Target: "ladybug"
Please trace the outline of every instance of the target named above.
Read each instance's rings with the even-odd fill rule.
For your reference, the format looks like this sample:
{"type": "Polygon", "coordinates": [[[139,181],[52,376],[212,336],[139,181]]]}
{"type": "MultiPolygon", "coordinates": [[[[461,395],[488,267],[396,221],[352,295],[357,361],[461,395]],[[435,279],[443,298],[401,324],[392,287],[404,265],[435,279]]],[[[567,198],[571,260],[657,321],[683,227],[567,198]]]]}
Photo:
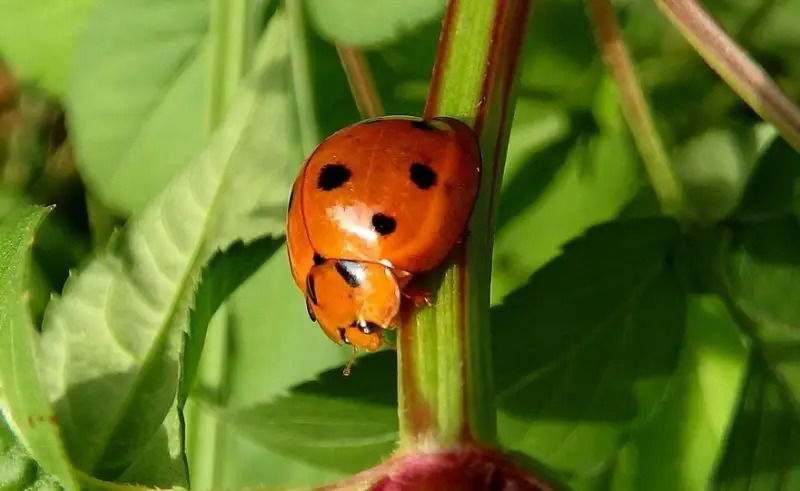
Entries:
{"type": "Polygon", "coordinates": [[[287,224],[287,240],[289,259],[294,280],[305,296],[309,317],[318,323],[329,338],[339,344],[350,344],[356,350],[376,351],[382,346],[383,332],[396,324],[402,298],[411,298],[417,305],[427,301],[427,295],[409,285],[414,276],[434,269],[447,257],[453,246],[461,240],[472,212],[480,182],[481,157],[477,138],[470,127],[457,119],[442,117],[427,120],[408,116],[388,116],[362,121],[338,131],[319,144],[305,162],[293,186],[289,201],[287,224]]]}

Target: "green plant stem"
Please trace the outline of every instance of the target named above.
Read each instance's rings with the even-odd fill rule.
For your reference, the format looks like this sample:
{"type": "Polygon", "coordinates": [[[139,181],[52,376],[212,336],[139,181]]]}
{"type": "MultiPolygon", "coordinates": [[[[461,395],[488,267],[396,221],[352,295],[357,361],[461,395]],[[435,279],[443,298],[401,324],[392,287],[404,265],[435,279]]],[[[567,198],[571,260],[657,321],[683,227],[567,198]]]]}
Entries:
{"type": "MultiPolygon", "coordinates": [[[[191,418],[186,418],[193,430],[186,435],[186,446],[193,449],[192,461],[194,465],[190,469],[192,486],[197,489],[211,489],[218,485],[223,442],[225,431],[214,413],[208,410],[207,406],[191,398],[187,402],[185,412],[191,418]]],[[[223,405],[227,403],[227,393],[230,370],[228,364],[230,346],[229,309],[228,304],[221,304],[209,325],[198,375],[195,383],[200,385],[206,390],[202,393],[213,393],[215,405],[223,405]]]]}
{"type": "Polygon", "coordinates": [[[681,219],[688,214],[683,198],[681,186],[674,173],[668,157],[654,124],[650,109],[637,78],[633,65],[621,36],[610,0],[588,0],[588,5],[595,38],[606,67],[613,77],[619,92],[621,106],[651,181],[664,213],[681,219]]]}
{"type": "Polygon", "coordinates": [[[251,0],[211,0],[211,49],[210,78],[207,109],[207,122],[209,131],[213,131],[223,119],[249,63],[255,43],[254,25],[247,20],[251,10],[251,0]]]}
{"type": "Polygon", "coordinates": [[[303,154],[308,155],[320,141],[319,130],[315,111],[314,94],[311,78],[311,67],[306,39],[304,9],[304,2],[293,0],[286,0],[285,7],[289,29],[288,33],[293,84],[299,124],[299,133],[303,154]]]}
{"type": "Polygon", "coordinates": [[[727,35],[706,11],[695,0],[655,0],[656,4],[662,12],[693,46],[702,57],[751,108],[763,118],[776,126],[782,137],[796,149],[800,151],[800,111],[761,67],[751,59],[741,47],[727,35]]]}
{"type": "Polygon", "coordinates": [[[467,238],[454,251],[441,276],[432,307],[421,309],[401,326],[398,338],[400,403],[399,409],[401,449],[444,447],[474,442],[492,444],[496,439],[496,417],[491,368],[491,350],[489,318],[491,265],[495,215],[508,138],[513,112],[518,59],[529,15],[530,2],[526,0],[451,0],[446,13],[425,113],[426,117],[445,115],[458,118],[471,124],[480,140],[482,157],[482,182],[467,238]]]}
{"type": "Polygon", "coordinates": [[[337,44],[336,48],[347,77],[353,96],[360,113],[363,118],[374,118],[382,115],[384,111],[371,74],[367,61],[362,52],[355,47],[337,44]]]}
{"type": "Polygon", "coordinates": [[[85,198],[88,218],[92,239],[92,243],[95,247],[99,247],[107,242],[113,233],[116,226],[116,222],[111,212],[97,199],[87,191],[85,198]]]}
{"type": "MultiPolygon", "coordinates": [[[[259,26],[250,19],[254,11],[253,0],[211,0],[211,57],[207,104],[206,108],[208,133],[212,134],[224,120],[231,103],[240,86],[241,79],[248,70],[254,47],[260,32],[259,26]]],[[[219,459],[222,454],[221,445],[224,438],[224,428],[218,421],[195,404],[189,403],[185,409],[185,418],[188,425],[186,439],[188,459],[191,463],[190,469],[194,473],[192,483],[199,488],[210,488],[216,484],[219,459]]],[[[201,382],[219,393],[224,393],[228,370],[229,337],[226,304],[219,307],[214,325],[209,326],[209,332],[205,341],[199,369],[201,382]]]]}

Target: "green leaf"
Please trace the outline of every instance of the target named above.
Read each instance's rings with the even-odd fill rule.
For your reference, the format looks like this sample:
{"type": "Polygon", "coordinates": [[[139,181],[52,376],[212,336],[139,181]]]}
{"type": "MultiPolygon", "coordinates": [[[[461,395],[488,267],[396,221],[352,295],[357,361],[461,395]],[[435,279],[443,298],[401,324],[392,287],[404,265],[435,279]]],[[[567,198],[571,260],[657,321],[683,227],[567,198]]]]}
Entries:
{"type": "Polygon", "coordinates": [[[69,490],[78,489],[56,422],[56,418],[38,377],[35,351],[36,334],[32,325],[25,297],[25,271],[35,232],[48,210],[41,207],[18,207],[5,216],[0,223],[0,384],[7,407],[6,414],[18,434],[30,452],[44,469],[58,477],[62,485],[69,490]]]}
{"type": "Polygon", "coordinates": [[[234,407],[246,407],[263,403],[284,394],[291,387],[316,378],[320,372],[343,364],[351,354],[351,350],[331,342],[322,332],[317,323],[310,321],[302,292],[296,286],[292,277],[285,244],[234,294],[228,303],[232,318],[232,334],[236,356],[231,359],[229,391],[229,406],[234,407]]]}
{"type": "Polygon", "coordinates": [[[237,489],[259,487],[263,489],[295,489],[326,485],[346,477],[346,474],[337,472],[290,457],[254,443],[245,436],[229,431],[226,435],[225,444],[222,448],[224,461],[218,468],[223,475],[217,489],[237,489]]]}
{"type": "Polygon", "coordinates": [[[187,489],[183,487],[177,486],[169,488],[153,488],[144,486],[114,482],[104,481],[85,474],[80,474],[80,479],[83,490],[88,491],[187,491],[187,489]]]}
{"type": "Polygon", "coordinates": [[[49,491],[60,491],[64,489],[59,483],[57,478],[43,470],[21,442],[16,438],[5,417],[0,411],[0,489],[9,491],[19,489],[49,491]]]}
{"type": "Polygon", "coordinates": [[[787,491],[800,488],[800,415],[796,401],[792,401],[770,373],[772,369],[757,356],[751,358],[747,382],[741,397],[738,413],[728,436],[727,445],[718,467],[710,489],[716,491],[787,491]]]}
{"type": "Polygon", "coordinates": [[[613,468],[613,477],[606,489],[616,491],[705,491],[716,466],[718,458],[725,445],[728,429],[735,416],[740,392],[745,378],[747,352],[739,335],[736,323],[716,295],[690,295],[688,305],[687,328],[679,364],[662,406],[650,421],[635,431],[630,442],[621,451],[613,468]]]}
{"type": "Polygon", "coordinates": [[[0,4],[0,57],[11,65],[13,71],[23,81],[36,83],[60,98],[64,96],[67,75],[72,61],[78,38],[97,0],[56,0],[42,1],[20,0],[2,0],[0,4]]]}
{"type": "Polygon", "coordinates": [[[759,159],[752,177],[747,187],[736,215],[747,220],[776,218],[787,213],[800,213],[800,200],[797,192],[800,187],[800,154],[795,150],[782,138],[776,137],[759,159]]]}
{"type": "Polygon", "coordinates": [[[517,104],[513,125],[514,129],[509,143],[507,171],[504,177],[496,227],[501,232],[518,217],[526,212],[542,197],[557,174],[570,163],[568,159],[571,149],[580,144],[580,140],[589,136],[596,128],[582,116],[551,108],[527,99],[521,99],[517,104]]]}
{"type": "Polygon", "coordinates": [[[122,482],[139,483],[144,482],[162,488],[173,486],[182,487],[187,478],[187,464],[185,458],[183,438],[184,434],[183,421],[176,402],[170,409],[164,421],[138,457],[117,479],[122,482]]]}
{"type": "MultiPolygon", "coordinates": [[[[292,278],[284,245],[234,293],[226,304],[225,326],[214,324],[213,329],[228,327],[221,339],[219,333],[210,331],[204,355],[222,351],[228,355],[219,389],[209,394],[220,404],[232,411],[268,404],[287,393],[291,387],[316,378],[320,372],[342,365],[350,353],[348,349],[332,343],[308,317],[303,296],[292,278]]],[[[199,377],[196,385],[204,390],[193,392],[187,405],[187,421],[191,416],[188,411],[199,407],[207,417],[213,418],[218,436],[215,460],[216,489],[233,489],[254,486],[292,487],[320,485],[340,477],[340,473],[276,450],[221,422],[219,410],[208,406],[199,396],[217,388],[206,386],[199,377]]],[[[204,432],[190,445],[196,445],[199,440],[208,440],[208,433],[201,428],[189,426],[192,432],[204,432]]],[[[204,462],[191,462],[201,468],[198,474],[206,474],[204,462]]],[[[189,446],[190,450],[207,455],[207,449],[189,446]]],[[[340,368],[332,379],[343,379],[340,368]]],[[[393,384],[396,377],[393,373],[386,378],[393,384]]],[[[393,402],[397,394],[392,393],[393,402]]]]}
{"type": "Polygon", "coordinates": [[[280,396],[269,402],[231,411],[222,416],[237,432],[272,450],[327,468],[352,473],[374,465],[390,455],[397,440],[397,389],[394,353],[383,352],[361,359],[354,367],[350,377],[343,377],[341,367],[322,373],[317,380],[297,385],[285,396],[280,396]]]}
{"type": "Polygon", "coordinates": [[[545,108],[538,104],[522,100],[518,104],[509,149],[508,162],[504,176],[493,262],[492,299],[496,303],[508,293],[521,286],[533,272],[557,255],[562,244],[578,236],[591,226],[614,218],[620,210],[634,195],[639,184],[639,171],[635,148],[625,133],[598,129],[595,121],[584,113],[577,112],[572,114],[545,108]]]}
{"type": "Polygon", "coordinates": [[[209,3],[204,0],[165,1],[161,0],[103,0],[94,11],[79,42],[68,85],[66,101],[79,170],[93,192],[106,206],[125,213],[141,210],[202,147],[207,133],[205,110],[209,3]]]}
{"type": "Polygon", "coordinates": [[[755,135],[751,129],[731,128],[711,128],[689,141],[673,159],[676,176],[680,179],[685,196],[693,211],[702,219],[713,222],[727,217],[738,205],[756,162],[756,146],[755,135]]]}
{"type": "Polygon", "coordinates": [[[283,17],[279,15],[272,20],[254,58],[254,68],[233,103],[227,120],[217,131],[205,152],[134,218],[104,252],[66,284],[63,297],[52,302],[46,314],[42,347],[42,372],[60,419],[71,456],[77,467],[101,479],[123,479],[165,487],[186,482],[184,465],[166,466],[170,473],[135,472],[141,462],[160,458],[174,462],[182,458],[176,417],[167,418],[176,403],[184,332],[189,328],[189,311],[202,269],[217,250],[225,250],[235,241],[250,242],[266,234],[282,234],[289,188],[298,160],[293,155],[291,100],[287,96],[287,53],[283,17]],[[263,155],[270,155],[269,166],[264,165],[263,155]]]}
{"type": "MultiPolygon", "coordinates": [[[[34,258],[41,264],[53,285],[61,285],[66,278],[70,269],[75,267],[86,259],[90,251],[87,239],[81,235],[74,225],[70,223],[71,218],[64,209],[50,215],[37,232],[37,238],[34,250],[34,258]]],[[[21,190],[3,186],[0,190],[0,220],[4,220],[5,215],[18,207],[34,204],[33,198],[26,196],[21,190]]]]}
{"type": "Polygon", "coordinates": [[[396,40],[405,34],[418,28],[423,24],[440,17],[443,13],[446,2],[442,0],[406,0],[402,3],[391,0],[373,0],[369,2],[361,2],[357,0],[306,0],[310,18],[321,35],[334,42],[364,47],[375,46],[396,40]]]}
{"type": "Polygon", "coordinates": [[[16,439],[13,433],[0,412],[0,489],[22,489],[31,484],[35,479],[38,469],[36,462],[27,452],[25,448],[16,439]]]}
{"type": "Polygon", "coordinates": [[[788,397],[800,405],[800,361],[793,353],[800,341],[800,249],[796,248],[800,240],[800,220],[795,215],[784,218],[740,227],[734,230],[724,253],[724,270],[726,285],[735,307],[744,315],[740,320],[747,333],[754,337],[772,376],[778,377],[776,382],[787,390],[788,397]]]}
{"type": "Polygon", "coordinates": [[[598,58],[596,45],[591,26],[584,5],[578,2],[550,2],[546,7],[536,8],[530,19],[524,47],[524,61],[520,67],[519,92],[521,96],[533,97],[542,102],[565,101],[561,109],[572,107],[586,108],[592,105],[599,82],[603,74],[603,67],[598,58]]]}
{"type": "Polygon", "coordinates": [[[181,385],[178,403],[182,406],[188,396],[194,382],[206,338],[206,331],[213,316],[222,303],[262,265],[281,245],[280,241],[270,238],[265,238],[248,245],[237,243],[225,251],[214,256],[203,273],[195,298],[195,308],[191,311],[190,328],[186,337],[181,375],[181,385]]]}
{"type": "Polygon", "coordinates": [[[661,218],[614,222],[590,228],[585,236],[566,245],[563,254],[536,272],[526,285],[506,297],[503,303],[492,309],[493,338],[500,441],[504,446],[537,459],[567,475],[592,473],[609,462],[636,426],[648,420],[662,402],[677,365],[686,319],[685,295],[669,265],[670,248],[680,232],[674,221],[661,218]]]}
{"type": "MultiPolygon", "coordinates": [[[[530,284],[508,297],[505,304],[492,309],[495,372],[500,398],[499,429],[503,444],[538,458],[546,457],[548,445],[559,446],[565,434],[576,431],[557,459],[541,459],[564,470],[583,470],[613,456],[627,434],[657,407],[676,364],[683,330],[684,300],[673,276],[663,268],[668,248],[679,232],[672,220],[637,220],[593,228],[585,239],[568,245],[564,255],[535,275],[530,284]],[[572,390],[561,392],[555,403],[549,404],[556,384],[563,385],[563,377],[569,377],[572,390]],[[600,375],[607,382],[598,393],[582,389],[596,386],[600,375]],[[593,441],[597,456],[583,454],[587,441],[593,441]],[[625,411],[616,413],[622,399],[625,411]],[[536,378],[543,366],[550,368],[536,378]],[[650,318],[650,310],[661,313],[650,318]],[[529,297],[538,299],[532,307],[529,297]]],[[[322,375],[318,381],[298,385],[288,395],[228,412],[224,417],[243,437],[252,439],[261,446],[321,466],[349,473],[378,463],[396,434],[396,372],[390,352],[360,358],[349,378],[341,377],[341,366],[322,375]]]]}
{"type": "MultiPolygon", "coordinates": [[[[57,228],[54,223],[52,215],[50,220],[41,224],[37,232],[35,247],[31,249],[30,259],[25,270],[25,288],[32,321],[34,326],[40,326],[44,310],[53,291],[49,276],[36,256],[36,246],[41,246],[42,242],[48,243],[53,230],[57,228]],[[49,228],[50,234],[44,231],[49,228]]],[[[18,208],[32,205],[30,201],[15,189],[7,186],[0,186],[0,221],[4,220],[9,213],[14,213],[18,208]]]]}

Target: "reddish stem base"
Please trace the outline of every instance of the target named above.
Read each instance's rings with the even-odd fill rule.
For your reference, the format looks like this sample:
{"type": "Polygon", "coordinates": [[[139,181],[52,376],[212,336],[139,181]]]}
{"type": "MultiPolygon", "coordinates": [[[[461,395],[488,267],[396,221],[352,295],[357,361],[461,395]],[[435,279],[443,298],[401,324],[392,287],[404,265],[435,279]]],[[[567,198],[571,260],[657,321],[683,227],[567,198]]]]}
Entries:
{"type": "MultiPolygon", "coordinates": [[[[467,445],[456,449],[434,452],[425,452],[421,451],[397,456],[386,462],[361,474],[361,478],[357,475],[348,480],[364,482],[364,478],[375,483],[367,489],[371,491],[445,491],[454,490],[487,491],[554,491],[552,487],[512,462],[502,452],[474,445],[467,445]]],[[[342,484],[328,489],[338,489],[342,484]]]]}

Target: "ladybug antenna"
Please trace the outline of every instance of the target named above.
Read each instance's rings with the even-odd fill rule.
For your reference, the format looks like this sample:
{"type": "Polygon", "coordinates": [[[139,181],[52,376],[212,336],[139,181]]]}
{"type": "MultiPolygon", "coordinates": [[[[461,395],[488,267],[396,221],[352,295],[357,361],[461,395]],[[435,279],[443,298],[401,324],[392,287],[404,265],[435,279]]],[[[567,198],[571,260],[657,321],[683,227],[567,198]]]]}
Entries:
{"type": "Polygon", "coordinates": [[[357,353],[357,349],[356,347],[352,347],[352,351],[350,356],[343,370],[343,375],[345,376],[349,376],[351,371],[351,369],[354,364],[356,360],[357,353]]]}

